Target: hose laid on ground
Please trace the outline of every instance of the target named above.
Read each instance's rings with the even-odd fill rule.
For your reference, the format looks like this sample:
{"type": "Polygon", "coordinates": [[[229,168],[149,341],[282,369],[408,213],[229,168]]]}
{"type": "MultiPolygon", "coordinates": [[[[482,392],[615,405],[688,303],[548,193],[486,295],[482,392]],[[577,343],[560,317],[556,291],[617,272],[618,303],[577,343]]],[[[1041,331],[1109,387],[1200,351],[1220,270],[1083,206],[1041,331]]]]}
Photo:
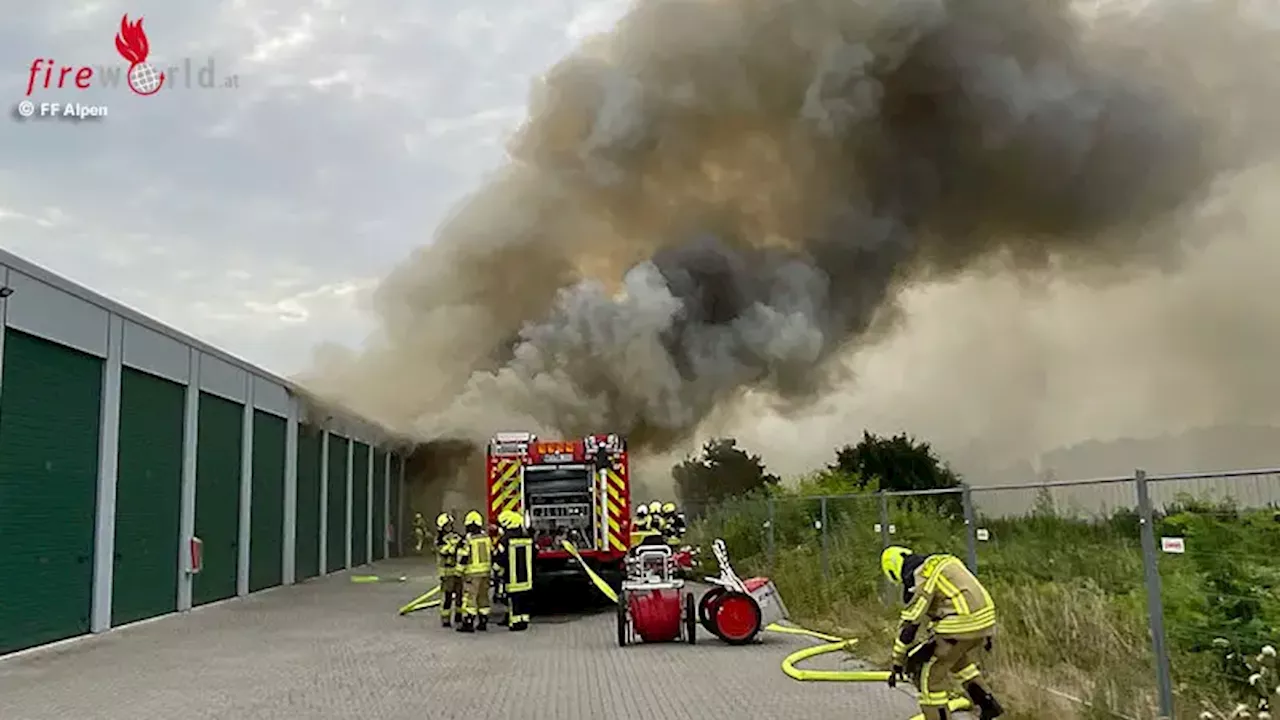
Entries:
{"type": "Polygon", "coordinates": [[[563,540],[562,545],[567,552],[580,564],[593,584],[612,602],[616,604],[620,602],[619,596],[607,582],[591,569],[574,545],[567,540],[563,540]]]}
{"type": "Polygon", "coordinates": [[[398,614],[402,616],[424,609],[441,604],[441,598],[432,599],[442,590],[438,585],[399,609],[398,614]]]}
{"type": "MultiPolygon", "coordinates": [[[[825,654],[849,650],[858,643],[858,639],[846,639],[803,628],[773,623],[764,628],[769,631],[811,637],[826,641],[825,643],[800,649],[787,656],[782,662],[781,667],[785,674],[798,681],[859,682],[887,682],[890,674],[888,671],[850,670],[818,670],[796,668],[797,663],[825,654]]],[[[967,697],[956,697],[949,700],[948,707],[950,711],[970,710],[973,705],[967,697]]],[[[924,720],[923,714],[917,714],[909,720],[924,720]]]]}

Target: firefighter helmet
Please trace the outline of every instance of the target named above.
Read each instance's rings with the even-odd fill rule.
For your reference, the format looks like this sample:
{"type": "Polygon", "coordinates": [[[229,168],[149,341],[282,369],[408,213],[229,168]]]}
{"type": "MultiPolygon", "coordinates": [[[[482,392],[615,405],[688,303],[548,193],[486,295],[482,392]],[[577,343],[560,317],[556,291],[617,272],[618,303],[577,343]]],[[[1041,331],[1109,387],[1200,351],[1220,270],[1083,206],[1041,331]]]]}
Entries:
{"type": "Polygon", "coordinates": [[[520,513],[512,510],[505,510],[498,515],[498,524],[502,529],[513,530],[523,525],[523,518],[520,513]]]}
{"type": "Polygon", "coordinates": [[[890,580],[895,583],[901,583],[904,561],[906,557],[912,554],[912,551],[908,548],[900,546],[891,546],[884,550],[881,557],[881,565],[884,575],[890,580]]]}
{"type": "Polygon", "coordinates": [[[464,519],[464,523],[468,528],[472,527],[479,528],[483,526],[483,519],[478,511],[473,510],[468,512],[464,519]]]}
{"type": "Polygon", "coordinates": [[[454,519],[448,512],[442,512],[437,516],[436,521],[437,528],[442,530],[454,523],[454,519]]]}
{"type": "Polygon", "coordinates": [[[663,514],[670,515],[674,515],[677,509],[676,505],[672,502],[667,502],[663,504],[662,509],[663,514]]]}
{"type": "Polygon", "coordinates": [[[644,505],[639,505],[635,510],[635,515],[638,517],[646,517],[648,514],[648,507],[644,505]]]}
{"type": "Polygon", "coordinates": [[[655,515],[661,513],[662,509],[662,505],[660,501],[655,500],[650,503],[648,507],[648,512],[655,515]]]}

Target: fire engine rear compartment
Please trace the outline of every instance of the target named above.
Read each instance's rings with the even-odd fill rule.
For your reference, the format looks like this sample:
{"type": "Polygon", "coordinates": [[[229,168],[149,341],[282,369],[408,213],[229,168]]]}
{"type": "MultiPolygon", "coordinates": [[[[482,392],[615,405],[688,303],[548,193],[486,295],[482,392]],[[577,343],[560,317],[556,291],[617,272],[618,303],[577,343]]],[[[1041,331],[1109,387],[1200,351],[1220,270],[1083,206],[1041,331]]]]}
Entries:
{"type": "Polygon", "coordinates": [[[599,549],[597,541],[602,533],[598,526],[599,513],[594,511],[599,503],[596,498],[594,477],[590,467],[584,464],[569,464],[548,466],[527,465],[523,469],[523,482],[524,498],[528,513],[531,533],[539,544],[559,549],[561,540],[568,540],[583,549],[599,549]]]}

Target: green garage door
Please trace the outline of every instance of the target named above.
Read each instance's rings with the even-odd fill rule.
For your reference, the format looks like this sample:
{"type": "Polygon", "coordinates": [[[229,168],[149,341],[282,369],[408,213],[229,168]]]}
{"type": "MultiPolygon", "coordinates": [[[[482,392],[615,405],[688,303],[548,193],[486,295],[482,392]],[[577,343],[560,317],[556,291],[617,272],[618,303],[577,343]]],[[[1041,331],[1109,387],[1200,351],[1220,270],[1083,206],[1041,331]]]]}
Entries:
{"type": "Polygon", "coordinates": [[[376,449],[374,456],[373,507],[372,557],[375,561],[384,559],[384,540],[386,532],[385,481],[387,476],[386,469],[386,452],[376,449]]]}
{"type": "Polygon", "coordinates": [[[102,360],[13,330],[6,330],[0,396],[0,580],[0,654],[6,653],[86,633],[90,628],[102,369],[102,360]]]}
{"type": "Polygon", "coordinates": [[[321,506],[321,463],[322,443],[320,430],[310,425],[300,425],[298,429],[295,558],[295,574],[298,581],[318,576],[320,572],[319,563],[319,525],[321,506]]]}
{"type": "Polygon", "coordinates": [[[193,592],[193,605],[199,605],[233,597],[237,591],[239,507],[242,443],[243,405],[202,392],[199,401],[195,528],[195,533],[203,542],[203,568],[195,577],[193,592]]]}
{"type": "Polygon", "coordinates": [[[331,434],[329,440],[327,494],[326,573],[334,572],[345,567],[347,500],[346,494],[347,456],[348,441],[344,438],[331,434]]]}
{"type": "Polygon", "coordinates": [[[390,521],[393,527],[392,541],[390,551],[392,557],[403,557],[403,544],[405,540],[405,520],[400,504],[401,496],[399,479],[400,475],[400,456],[393,454],[391,458],[390,471],[390,500],[391,514],[390,521]]]}
{"type": "Polygon", "coordinates": [[[368,502],[369,462],[370,448],[367,444],[356,442],[354,446],[352,492],[352,536],[351,541],[353,566],[368,564],[368,545],[367,532],[369,524],[368,519],[368,502]]]}
{"type": "Polygon", "coordinates": [[[172,612],[177,610],[177,596],[185,403],[185,386],[127,367],[122,370],[112,609],[111,625],[116,626],[172,612]]]}
{"type": "Polygon", "coordinates": [[[284,488],[287,425],[285,419],[260,410],[255,410],[253,433],[253,458],[249,588],[251,592],[280,585],[282,581],[283,544],[284,488]]]}

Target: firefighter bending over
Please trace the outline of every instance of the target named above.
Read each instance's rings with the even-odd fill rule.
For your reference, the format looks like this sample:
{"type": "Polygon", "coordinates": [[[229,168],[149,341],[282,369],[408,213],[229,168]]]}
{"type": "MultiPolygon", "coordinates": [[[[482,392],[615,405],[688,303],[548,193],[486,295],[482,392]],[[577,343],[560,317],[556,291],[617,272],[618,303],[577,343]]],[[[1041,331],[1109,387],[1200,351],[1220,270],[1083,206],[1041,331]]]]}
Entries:
{"type": "Polygon", "coordinates": [[[490,577],[492,566],[492,542],[484,527],[484,522],[479,512],[472,510],[464,517],[466,536],[459,545],[458,563],[463,579],[462,620],[456,629],[460,632],[486,631],[490,612],[490,577]]]}
{"type": "Polygon", "coordinates": [[[893,649],[893,665],[889,680],[891,688],[904,674],[908,648],[914,644],[923,623],[932,622],[932,635],[921,650],[925,655],[919,683],[919,705],[925,720],[945,720],[949,717],[947,683],[949,678],[956,679],[973,702],[983,720],[999,717],[1004,711],[991,692],[974,657],[980,648],[989,649],[995,633],[996,615],[994,602],[985,588],[959,559],[949,554],[919,555],[904,547],[888,547],[881,555],[882,572],[894,583],[901,583],[905,603],[893,649]]]}
{"type": "Polygon", "coordinates": [[[415,541],[415,552],[421,555],[427,536],[427,524],[425,519],[421,513],[415,511],[413,519],[413,530],[415,541]]]}
{"type": "Polygon", "coordinates": [[[530,620],[529,609],[529,594],[533,586],[533,563],[535,551],[533,541],[525,527],[523,517],[517,512],[509,510],[500,513],[498,520],[501,536],[494,554],[494,565],[504,568],[506,585],[507,624],[510,631],[522,631],[527,629],[530,620]]]}
{"type": "Polygon", "coordinates": [[[662,515],[665,526],[665,534],[669,543],[676,545],[683,543],[685,533],[688,527],[683,513],[678,512],[677,506],[672,502],[667,502],[662,505],[662,515]]]}
{"type": "Polygon", "coordinates": [[[463,539],[454,529],[454,518],[447,513],[442,513],[436,518],[437,531],[435,542],[441,598],[440,614],[443,627],[450,627],[453,621],[461,622],[461,612],[463,585],[461,570],[457,563],[459,547],[463,539]]]}

